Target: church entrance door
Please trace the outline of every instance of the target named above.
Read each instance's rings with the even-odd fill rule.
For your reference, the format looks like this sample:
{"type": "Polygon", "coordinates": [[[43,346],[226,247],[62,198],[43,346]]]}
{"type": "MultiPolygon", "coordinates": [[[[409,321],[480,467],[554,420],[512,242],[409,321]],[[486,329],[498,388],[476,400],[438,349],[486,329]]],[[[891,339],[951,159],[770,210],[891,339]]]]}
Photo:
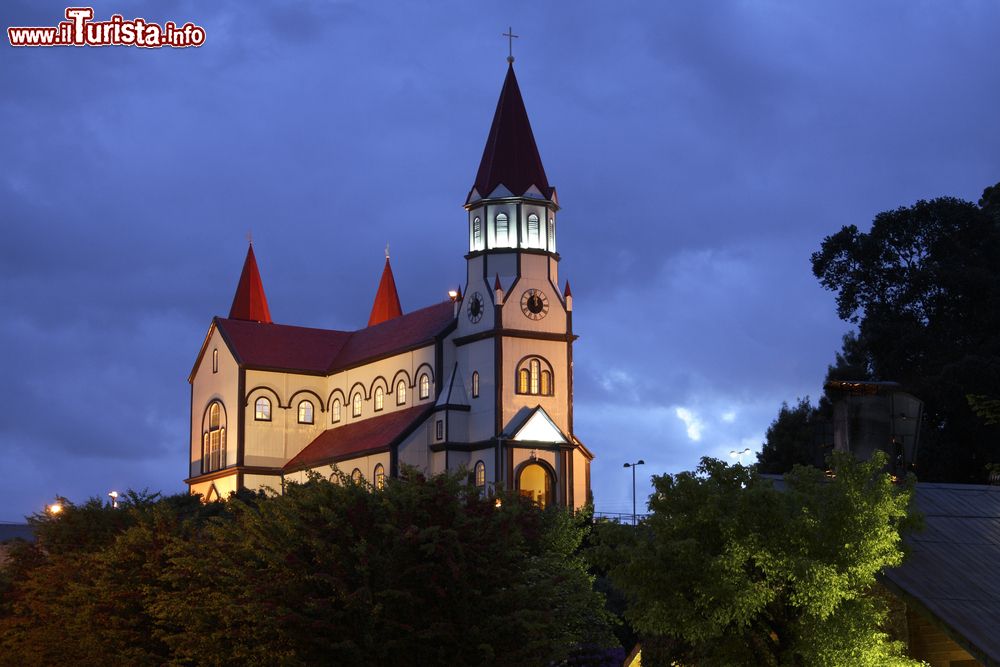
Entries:
{"type": "Polygon", "coordinates": [[[529,498],[544,508],[554,501],[553,494],[554,486],[551,473],[540,464],[532,463],[523,467],[518,478],[518,488],[521,495],[529,498]]]}

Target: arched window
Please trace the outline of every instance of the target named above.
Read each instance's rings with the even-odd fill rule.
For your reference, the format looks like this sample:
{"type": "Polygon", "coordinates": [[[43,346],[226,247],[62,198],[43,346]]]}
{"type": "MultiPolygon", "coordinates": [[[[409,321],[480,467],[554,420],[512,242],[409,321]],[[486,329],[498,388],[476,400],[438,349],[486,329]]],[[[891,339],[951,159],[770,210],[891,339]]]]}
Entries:
{"type": "Polygon", "coordinates": [[[374,400],[375,405],[374,407],[375,411],[381,411],[384,406],[384,392],[381,386],[380,386],[375,389],[374,400]]]}
{"type": "Polygon", "coordinates": [[[219,365],[219,355],[218,350],[216,347],[213,351],[213,373],[217,373],[219,365]]]}
{"type": "Polygon", "coordinates": [[[419,380],[419,395],[420,399],[425,399],[429,397],[430,389],[430,385],[429,376],[426,374],[422,374],[419,380]]]}
{"type": "Polygon", "coordinates": [[[356,393],[352,400],[352,416],[357,417],[361,416],[362,410],[362,398],[360,393],[356,393]]]}
{"type": "Polygon", "coordinates": [[[528,357],[521,361],[518,367],[516,379],[517,393],[535,395],[550,396],[554,395],[554,378],[550,364],[544,359],[540,357],[528,357]]]}
{"type": "Polygon", "coordinates": [[[379,490],[384,489],[385,483],[385,476],[384,469],[383,465],[379,463],[375,466],[374,471],[374,480],[375,488],[379,490]]]}
{"type": "Polygon", "coordinates": [[[265,397],[259,397],[255,403],[255,420],[260,421],[271,421],[271,403],[269,399],[265,397]]]}
{"type": "Polygon", "coordinates": [[[481,220],[478,216],[473,219],[473,249],[479,249],[482,242],[482,227],[481,220]]]}
{"type": "Polygon", "coordinates": [[[298,405],[298,423],[303,424],[314,424],[314,408],[313,403],[307,400],[302,400],[298,405]]]}
{"type": "Polygon", "coordinates": [[[406,384],[404,380],[399,380],[396,387],[396,401],[397,405],[404,405],[406,401],[406,384]]]}
{"type": "Polygon", "coordinates": [[[480,460],[475,464],[474,471],[474,475],[475,485],[481,492],[485,490],[485,466],[484,462],[480,460]]]}
{"type": "Polygon", "coordinates": [[[504,246],[509,245],[509,225],[507,215],[503,213],[499,213],[495,219],[495,241],[498,246],[504,246]]]}
{"type": "Polygon", "coordinates": [[[208,408],[205,422],[207,427],[203,433],[202,473],[206,473],[223,468],[226,464],[226,427],[221,402],[213,401],[208,408]]]}
{"type": "Polygon", "coordinates": [[[335,399],[331,407],[331,419],[332,423],[336,423],[340,421],[342,417],[342,406],[339,398],[335,399]]]}
{"type": "Polygon", "coordinates": [[[479,376],[478,371],[474,371],[472,375],[472,394],[473,398],[477,398],[479,395],[479,376]]]}
{"type": "Polygon", "coordinates": [[[537,247],[539,244],[539,230],[540,226],[539,221],[539,217],[533,213],[528,216],[527,225],[528,245],[532,247],[537,247]]]}
{"type": "Polygon", "coordinates": [[[362,474],[359,468],[355,468],[351,474],[351,479],[355,484],[359,484],[362,482],[363,478],[362,474]]]}

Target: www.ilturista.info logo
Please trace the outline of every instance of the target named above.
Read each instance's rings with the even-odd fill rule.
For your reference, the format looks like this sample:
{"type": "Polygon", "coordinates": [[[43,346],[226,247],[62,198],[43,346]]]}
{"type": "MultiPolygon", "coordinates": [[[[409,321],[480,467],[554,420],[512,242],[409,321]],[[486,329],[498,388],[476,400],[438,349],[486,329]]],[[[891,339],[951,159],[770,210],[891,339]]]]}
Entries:
{"type": "Polygon", "coordinates": [[[65,10],[66,21],[60,21],[56,27],[7,27],[10,44],[15,47],[70,46],[135,46],[145,48],[170,47],[174,48],[199,47],[205,42],[206,34],[205,29],[189,22],[180,27],[170,20],[161,26],[141,18],[125,20],[122,15],[115,14],[107,21],[92,21],[95,12],[89,7],[70,7],[65,10]]]}

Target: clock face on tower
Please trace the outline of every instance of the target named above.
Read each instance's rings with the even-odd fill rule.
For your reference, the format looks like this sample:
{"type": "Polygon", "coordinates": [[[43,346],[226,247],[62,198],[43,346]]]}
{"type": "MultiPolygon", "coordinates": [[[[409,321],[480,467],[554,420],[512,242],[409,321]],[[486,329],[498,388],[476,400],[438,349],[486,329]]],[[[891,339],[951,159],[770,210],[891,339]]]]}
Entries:
{"type": "Polygon", "coordinates": [[[482,296],[479,292],[476,292],[471,295],[467,309],[467,313],[469,320],[473,323],[478,323],[484,314],[485,308],[482,296]]]}
{"type": "Polygon", "coordinates": [[[533,320],[539,320],[546,316],[549,308],[549,305],[544,293],[536,289],[529,289],[523,293],[521,300],[521,309],[525,316],[533,320]]]}

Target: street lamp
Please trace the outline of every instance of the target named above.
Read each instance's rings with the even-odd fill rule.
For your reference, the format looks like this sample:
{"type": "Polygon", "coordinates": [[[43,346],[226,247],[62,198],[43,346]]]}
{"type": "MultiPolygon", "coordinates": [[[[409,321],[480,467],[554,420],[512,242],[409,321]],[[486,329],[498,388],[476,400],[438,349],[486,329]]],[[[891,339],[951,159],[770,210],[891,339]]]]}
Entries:
{"type": "Polygon", "coordinates": [[[111,498],[112,508],[118,508],[118,499],[119,495],[117,491],[111,490],[107,495],[111,498]]]}
{"type": "Polygon", "coordinates": [[[739,465],[742,465],[742,458],[747,455],[751,454],[751,449],[748,447],[741,451],[731,450],[730,456],[737,459],[739,465]]]}
{"type": "Polygon", "coordinates": [[[50,505],[46,508],[50,515],[57,515],[63,510],[63,506],[59,501],[50,505]]]}
{"type": "Polygon", "coordinates": [[[632,492],[633,510],[632,515],[633,521],[633,525],[636,525],[636,487],[635,470],[636,466],[643,465],[646,463],[641,459],[633,463],[625,463],[623,467],[632,469],[632,477],[633,485],[632,492]]]}

